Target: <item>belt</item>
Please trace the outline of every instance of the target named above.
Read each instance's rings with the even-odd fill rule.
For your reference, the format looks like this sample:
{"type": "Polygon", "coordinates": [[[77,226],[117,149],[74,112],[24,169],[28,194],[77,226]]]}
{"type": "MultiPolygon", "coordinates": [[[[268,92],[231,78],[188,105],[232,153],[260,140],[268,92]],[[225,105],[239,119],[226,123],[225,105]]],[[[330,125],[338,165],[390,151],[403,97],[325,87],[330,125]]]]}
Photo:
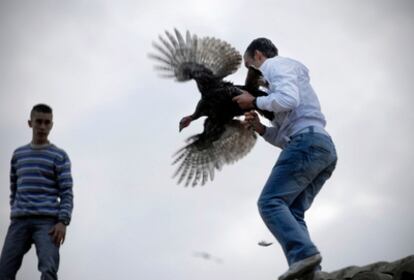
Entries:
{"type": "Polygon", "coordinates": [[[310,127],[306,127],[300,130],[288,138],[290,138],[291,139],[300,134],[307,133],[316,133],[323,134],[329,136],[329,135],[323,127],[313,126],[308,126],[310,127]]]}

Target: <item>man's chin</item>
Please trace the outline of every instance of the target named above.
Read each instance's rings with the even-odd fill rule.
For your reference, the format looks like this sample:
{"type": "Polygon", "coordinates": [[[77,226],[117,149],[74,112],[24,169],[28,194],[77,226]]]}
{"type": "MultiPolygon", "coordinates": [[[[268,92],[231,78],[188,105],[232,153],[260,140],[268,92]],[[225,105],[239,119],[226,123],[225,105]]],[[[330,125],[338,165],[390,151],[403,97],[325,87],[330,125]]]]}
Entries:
{"type": "Polygon", "coordinates": [[[43,144],[48,143],[48,139],[47,136],[42,136],[44,137],[37,137],[34,142],[38,143],[42,143],[43,144]]]}

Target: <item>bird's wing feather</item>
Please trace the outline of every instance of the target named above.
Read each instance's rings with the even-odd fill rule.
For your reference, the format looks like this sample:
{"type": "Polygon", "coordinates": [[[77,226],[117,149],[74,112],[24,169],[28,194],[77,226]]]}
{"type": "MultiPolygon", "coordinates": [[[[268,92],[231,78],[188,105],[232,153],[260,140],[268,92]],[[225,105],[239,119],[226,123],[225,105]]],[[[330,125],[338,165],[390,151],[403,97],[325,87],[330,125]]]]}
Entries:
{"type": "Polygon", "coordinates": [[[160,43],[153,42],[153,45],[158,54],[150,54],[149,56],[157,61],[161,67],[156,68],[172,73],[178,81],[185,81],[191,79],[190,73],[193,69],[199,71],[200,69],[211,72],[215,76],[221,78],[233,73],[239,68],[242,59],[240,54],[236,49],[226,42],[212,37],[199,38],[195,35],[191,35],[189,31],[186,32],[186,36],[184,38],[179,31],[175,29],[173,34],[167,31],[165,32],[166,38],[159,36],[160,43]]]}
{"type": "Polygon", "coordinates": [[[233,120],[229,123],[224,125],[218,125],[206,118],[205,127],[203,133],[192,136],[188,140],[189,143],[178,151],[175,155],[175,159],[173,163],[179,165],[173,177],[179,176],[178,183],[185,181],[185,186],[191,185],[195,186],[199,184],[204,185],[208,179],[213,180],[215,170],[220,170],[223,165],[232,163],[244,157],[252,148],[256,141],[256,136],[253,130],[247,128],[237,120],[233,120]]]}

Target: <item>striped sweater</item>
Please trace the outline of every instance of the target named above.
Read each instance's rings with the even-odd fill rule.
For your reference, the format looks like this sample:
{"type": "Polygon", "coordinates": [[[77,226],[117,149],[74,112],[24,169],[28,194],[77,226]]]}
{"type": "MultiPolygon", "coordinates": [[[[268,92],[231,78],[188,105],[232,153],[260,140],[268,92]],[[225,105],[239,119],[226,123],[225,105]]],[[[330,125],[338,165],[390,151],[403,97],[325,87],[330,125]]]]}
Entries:
{"type": "Polygon", "coordinates": [[[11,193],[10,197],[11,213],[11,218],[34,216],[44,216],[55,217],[61,220],[69,222],[70,221],[73,205],[73,199],[71,169],[71,163],[65,151],[52,144],[37,146],[30,144],[15,149],[11,162],[10,183],[11,193]]]}

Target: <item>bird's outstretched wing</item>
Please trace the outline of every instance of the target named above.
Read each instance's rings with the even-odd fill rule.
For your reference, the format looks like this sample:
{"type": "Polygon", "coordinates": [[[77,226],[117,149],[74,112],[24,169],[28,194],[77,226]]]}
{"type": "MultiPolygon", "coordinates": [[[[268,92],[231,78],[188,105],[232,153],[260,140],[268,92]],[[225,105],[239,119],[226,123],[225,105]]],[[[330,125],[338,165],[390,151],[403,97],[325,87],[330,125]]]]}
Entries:
{"type": "Polygon", "coordinates": [[[155,67],[162,72],[164,77],[174,77],[179,81],[186,81],[192,79],[191,72],[198,71],[207,71],[220,79],[235,72],[240,66],[242,58],[240,54],[236,49],[226,42],[212,37],[199,38],[195,35],[191,35],[187,30],[185,39],[177,29],[174,29],[174,35],[167,31],[165,32],[166,38],[159,36],[159,43],[154,42],[153,45],[159,54],[150,54],[149,56],[161,63],[155,67]]]}
{"type": "Polygon", "coordinates": [[[207,118],[204,127],[203,133],[192,136],[186,141],[190,142],[175,154],[175,159],[173,164],[179,164],[174,176],[179,176],[178,183],[185,181],[185,186],[191,185],[195,186],[199,184],[204,185],[208,179],[213,180],[215,169],[220,170],[224,164],[230,164],[244,157],[252,148],[256,141],[256,136],[253,130],[244,126],[239,120],[233,120],[223,126],[218,125],[207,118]]]}

